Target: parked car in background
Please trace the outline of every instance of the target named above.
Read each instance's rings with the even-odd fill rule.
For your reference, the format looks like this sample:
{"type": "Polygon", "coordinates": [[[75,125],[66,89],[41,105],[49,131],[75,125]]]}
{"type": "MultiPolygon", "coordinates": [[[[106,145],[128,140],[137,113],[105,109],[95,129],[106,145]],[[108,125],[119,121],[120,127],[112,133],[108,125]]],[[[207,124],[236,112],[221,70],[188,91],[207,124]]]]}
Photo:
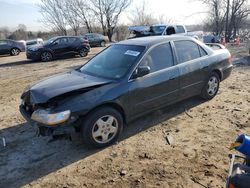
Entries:
{"type": "Polygon", "coordinates": [[[156,36],[154,37],[138,38],[124,41],[111,45],[103,51],[92,58],[80,68],[45,79],[26,89],[21,98],[20,110],[22,114],[33,126],[37,126],[39,131],[43,136],[61,133],[71,129],[82,131],[82,136],[86,144],[96,147],[103,147],[115,142],[122,130],[124,123],[130,122],[136,118],[159,108],[176,102],[192,96],[198,95],[208,100],[214,98],[218,91],[220,83],[230,75],[232,69],[231,56],[228,50],[223,47],[215,51],[201,42],[190,37],[164,36],[156,36]]]}
{"type": "Polygon", "coordinates": [[[0,55],[2,55],[9,54],[14,56],[19,55],[20,52],[24,52],[26,49],[25,43],[17,41],[7,39],[5,40],[0,40],[0,55]]]}
{"type": "Polygon", "coordinates": [[[26,41],[26,46],[29,47],[35,45],[43,45],[44,42],[43,39],[39,38],[35,39],[26,41]]]}
{"type": "Polygon", "coordinates": [[[100,34],[96,33],[88,33],[84,35],[83,38],[88,40],[91,47],[99,46],[104,47],[106,46],[106,41],[104,36],[100,34]]]}
{"type": "Polygon", "coordinates": [[[89,43],[85,40],[79,37],[71,37],[59,36],[61,37],[56,37],[52,38],[47,41],[42,45],[36,46],[32,46],[27,49],[26,55],[28,59],[46,61],[50,61],[59,57],[67,55],[79,55],[83,57],[87,56],[90,49],[89,43]]]}
{"type": "Polygon", "coordinates": [[[170,35],[176,34],[179,35],[186,36],[190,36],[195,38],[198,39],[202,38],[203,32],[201,31],[197,31],[189,32],[184,25],[174,25],[158,24],[154,24],[156,25],[146,26],[132,26],[128,28],[130,32],[130,34],[129,39],[134,38],[151,36],[170,35]]]}
{"type": "Polygon", "coordinates": [[[220,43],[221,39],[221,37],[217,35],[205,35],[207,36],[203,36],[203,42],[206,43],[220,43]]]}

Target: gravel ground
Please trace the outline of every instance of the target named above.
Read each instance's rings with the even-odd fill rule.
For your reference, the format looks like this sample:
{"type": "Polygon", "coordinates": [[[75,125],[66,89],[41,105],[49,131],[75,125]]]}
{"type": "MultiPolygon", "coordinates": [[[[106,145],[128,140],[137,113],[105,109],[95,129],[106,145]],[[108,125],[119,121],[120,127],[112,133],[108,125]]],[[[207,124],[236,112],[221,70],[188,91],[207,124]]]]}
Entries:
{"type": "MultiPolygon", "coordinates": [[[[78,58],[62,59],[47,63],[33,62],[25,59],[25,53],[15,57],[5,56],[0,57],[0,137],[5,137],[7,146],[3,147],[0,141],[0,187],[126,187],[225,187],[225,183],[228,172],[229,162],[228,156],[230,152],[228,148],[230,144],[240,132],[250,134],[250,66],[241,65],[234,68],[231,76],[221,84],[218,95],[212,101],[204,101],[195,97],[154,112],[131,123],[125,128],[123,136],[117,144],[100,150],[90,150],[85,148],[79,135],[73,135],[73,141],[62,139],[54,141],[46,137],[37,137],[32,127],[27,124],[18,111],[18,106],[20,102],[20,95],[27,85],[55,73],[67,71],[84,63],[90,57],[97,53],[102,48],[93,48],[88,58],[78,58]],[[172,136],[173,144],[167,145],[166,136],[172,136]]],[[[243,47],[229,46],[233,56],[239,58],[248,55],[243,47]]]]}

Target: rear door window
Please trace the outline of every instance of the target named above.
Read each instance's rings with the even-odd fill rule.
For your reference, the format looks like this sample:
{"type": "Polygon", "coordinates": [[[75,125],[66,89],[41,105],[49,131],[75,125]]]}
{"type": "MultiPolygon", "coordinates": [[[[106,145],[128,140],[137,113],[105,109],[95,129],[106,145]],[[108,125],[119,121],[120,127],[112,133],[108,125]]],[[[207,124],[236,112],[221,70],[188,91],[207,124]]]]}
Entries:
{"type": "Polygon", "coordinates": [[[169,43],[165,44],[163,44],[155,47],[148,53],[142,61],[140,65],[141,66],[148,66],[150,67],[150,71],[151,73],[173,66],[174,63],[173,58],[172,49],[169,43]]]}
{"type": "Polygon", "coordinates": [[[199,46],[195,43],[191,41],[176,41],[174,42],[178,58],[178,62],[181,63],[193,60],[201,57],[199,46]]]}
{"type": "Polygon", "coordinates": [[[185,30],[183,26],[178,25],[176,26],[177,30],[176,33],[185,33],[185,30]]]}
{"type": "Polygon", "coordinates": [[[68,37],[68,42],[71,43],[73,43],[77,41],[78,40],[74,37],[70,37],[69,39],[68,37]]]}

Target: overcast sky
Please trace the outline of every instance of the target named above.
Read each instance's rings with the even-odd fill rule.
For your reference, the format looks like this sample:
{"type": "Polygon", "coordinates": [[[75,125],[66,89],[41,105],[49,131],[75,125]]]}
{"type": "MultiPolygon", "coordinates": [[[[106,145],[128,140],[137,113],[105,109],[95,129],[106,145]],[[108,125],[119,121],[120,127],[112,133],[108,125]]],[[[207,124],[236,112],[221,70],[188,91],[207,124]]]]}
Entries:
{"type": "MultiPolygon", "coordinates": [[[[206,12],[206,7],[198,1],[194,0],[145,0],[147,5],[146,6],[148,12],[157,17],[163,15],[172,20],[176,23],[188,25],[193,24],[197,24],[202,23],[206,16],[206,14],[201,12],[206,12]]],[[[44,24],[37,22],[40,18],[40,14],[38,9],[36,5],[40,0],[0,0],[0,27],[5,26],[9,27],[11,29],[15,29],[18,24],[25,24],[29,30],[35,30],[33,31],[42,30],[46,30],[43,25],[44,24]]],[[[131,11],[141,4],[143,0],[134,0],[133,3],[122,16],[119,23],[128,23],[127,15],[129,15],[131,11]]]]}

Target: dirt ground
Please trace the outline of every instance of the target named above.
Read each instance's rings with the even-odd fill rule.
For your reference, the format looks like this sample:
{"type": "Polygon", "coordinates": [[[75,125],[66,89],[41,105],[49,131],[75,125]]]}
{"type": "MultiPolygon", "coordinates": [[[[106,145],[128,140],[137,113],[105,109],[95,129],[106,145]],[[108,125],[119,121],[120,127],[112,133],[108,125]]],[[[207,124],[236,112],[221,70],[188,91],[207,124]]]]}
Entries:
{"type": "MultiPolygon", "coordinates": [[[[3,147],[0,139],[0,187],[105,187],[211,187],[225,187],[225,183],[228,172],[229,162],[228,156],[230,152],[228,148],[240,132],[250,134],[250,66],[245,65],[234,67],[232,74],[228,79],[221,83],[218,95],[212,101],[204,101],[196,97],[181,102],[150,114],[135,121],[127,126],[122,137],[117,144],[100,150],[90,150],[85,147],[78,135],[73,135],[73,141],[62,139],[54,141],[46,137],[37,137],[32,127],[26,123],[19,113],[18,108],[20,101],[20,96],[25,87],[33,82],[55,73],[67,71],[84,63],[87,59],[100,50],[100,48],[93,48],[88,58],[75,58],[59,60],[46,63],[27,61],[24,53],[16,57],[5,56],[0,58],[0,137],[5,137],[7,146],[3,147]],[[166,139],[167,134],[173,138],[173,143],[168,145],[166,139]]],[[[229,46],[234,58],[239,58],[248,55],[243,48],[229,46]]]]}

